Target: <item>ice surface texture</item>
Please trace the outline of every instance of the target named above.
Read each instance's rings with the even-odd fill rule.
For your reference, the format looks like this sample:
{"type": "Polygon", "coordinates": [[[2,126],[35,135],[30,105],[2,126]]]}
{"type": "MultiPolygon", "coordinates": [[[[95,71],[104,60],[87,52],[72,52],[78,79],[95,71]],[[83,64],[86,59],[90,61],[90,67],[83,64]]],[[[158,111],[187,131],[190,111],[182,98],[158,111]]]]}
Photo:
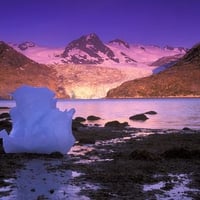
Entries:
{"type": "Polygon", "coordinates": [[[48,154],[54,152],[59,152],[63,154],[67,153],[73,145],[75,141],[74,137],[72,133],[72,119],[75,109],[66,110],[63,112],[56,108],[56,99],[54,99],[54,93],[47,88],[38,88],[27,86],[22,86],[13,93],[13,97],[16,102],[16,107],[12,108],[10,112],[11,117],[13,125],[10,135],[4,130],[0,132],[0,138],[3,138],[3,146],[6,153],[19,153],[23,152],[32,153],[41,153],[48,154]]]}

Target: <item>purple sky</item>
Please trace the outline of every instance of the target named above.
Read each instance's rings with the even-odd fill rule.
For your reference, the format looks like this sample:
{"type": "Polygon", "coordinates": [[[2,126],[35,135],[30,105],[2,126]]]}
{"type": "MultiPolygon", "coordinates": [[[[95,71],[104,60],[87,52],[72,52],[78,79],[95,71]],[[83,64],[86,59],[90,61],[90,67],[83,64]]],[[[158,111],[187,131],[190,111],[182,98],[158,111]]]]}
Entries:
{"type": "Polygon", "coordinates": [[[7,42],[15,42],[32,41],[40,45],[56,47],[63,47],[71,41],[89,33],[95,33],[105,42],[118,38],[125,40],[129,43],[133,43],[178,46],[191,47],[196,43],[200,42],[200,0],[0,0],[0,40],[7,42]]]}

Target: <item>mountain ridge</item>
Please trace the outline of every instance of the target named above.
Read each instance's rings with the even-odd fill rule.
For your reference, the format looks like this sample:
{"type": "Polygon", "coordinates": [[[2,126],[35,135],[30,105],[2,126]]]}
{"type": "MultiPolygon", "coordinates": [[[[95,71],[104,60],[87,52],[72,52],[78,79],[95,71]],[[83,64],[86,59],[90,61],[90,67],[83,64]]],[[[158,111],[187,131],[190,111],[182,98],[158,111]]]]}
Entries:
{"type": "Polygon", "coordinates": [[[172,56],[178,54],[184,55],[187,49],[183,47],[171,47],[169,46],[161,47],[154,45],[140,45],[130,44],[123,40],[119,39],[114,39],[107,43],[103,42],[95,33],[90,33],[92,34],[84,35],[68,43],[65,47],[52,49],[54,48],[41,47],[30,41],[18,44],[12,45],[15,49],[21,53],[38,62],[44,64],[63,64],[67,63],[76,64],[85,64],[108,65],[114,65],[118,64],[125,65],[123,64],[134,65],[140,65],[144,64],[149,65],[153,62],[162,57],[168,56],[172,56]]]}
{"type": "Polygon", "coordinates": [[[34,61],[21,54],[8,45],[2,41],[0,41],[0,98],[3,99],[8,99],[12,98],[11,94],[14,90],[22,85],[30,85],[38,87],[48,87],[54,91],[57,95],[57,97],[63,97],[63,96],[67,97],[67,95],[63,94],[63,93],[62,89],[57,87],[57,82],[55,78],[56,76],[56,71],[42,64],[37,63],[34,61]]]}
{"type": "Polygon", "coordinates": [[[139,97],[143,98],[143,97],[147,98],[154,97],[177,97],[182,96],[180,97],[195,96],[200,97],[200,44],[196,45],[185,54],[182,59],[180,59],[177,63],[165,70],[156,74],[146,77],[138,79],[125,82],[119,86],[115,88],[110,90],[107,94],[107,98],[130,98],[139,97]]]}
{"type": "MultiPolygon", "coordinates": [[[[55,83],[55,91],[59,97],[82,98],[104,98],[111,88],[115,88],[127,81],[131,81],[131,80],[149,76],[172,67],[175,64],[185,55],[186,49],[179,47],[171,47],[167,46],[162,48],[155,45],[141,45],[130,44],[120,39],[112,40],[106,44],[102,42],[100,38],[95,34],[88,34],[77,39],[66,45],[66,48],[55,49],[51,49],[39,46],[33,42],[30,41],[12,45],[17,51],[26,56],[37,62],[46,64],[48,67],[48,71],[51,70],[53,77],[52,79],[55,83]],[[72,49],[71,55],[75,55],[81,52],[80,56],[86,64],[77,62],[73,63],[67,61],[68,58],[62,55],[67,48],[67,55],[72,49]],[[89,54],[93,64],[91,64],[81,56],[88,56],[89,54]],[[108,57],[109,54],[113,58],[118,58],[120,62],[116,62],[108,57]],[[86,47],[86,52],[82,52],[86,47]],[[74,53],[73,51],[75,47],[76,51],[74,53]]],[[[30,80],[35,78],[31,74],[31,69],[30,72],[27,76],[30,80]]],[[[3,73],[9,76],[13,75],[9,75],[4,69],[3,73]]],[[[11,58],[7,60],[15,60],[11,58]]]]}

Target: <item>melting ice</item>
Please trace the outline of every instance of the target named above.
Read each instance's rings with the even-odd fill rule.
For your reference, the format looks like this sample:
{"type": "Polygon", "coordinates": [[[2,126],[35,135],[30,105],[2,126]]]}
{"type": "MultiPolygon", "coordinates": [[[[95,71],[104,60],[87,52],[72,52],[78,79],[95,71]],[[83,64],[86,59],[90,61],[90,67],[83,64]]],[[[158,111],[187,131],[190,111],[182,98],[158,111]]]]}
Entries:
{"type": "Polygon", "coordinates": [[[66,110],[62,112],[56,106],[56,99],[54,98],[55,94],[47,88],[38,88],[27,86],[22,86],[13,93],[13,97],[16,102],[16,107],[12,108],[10,112],[11,117],[12,121],[13,127],[9,136],[5,130],[0,132],[0,138],[3,138],[3,146],[6,153],[19,153],[23,152],[32,153],[43,153],[48,154],[54,152],[59,152],[63,154],[67,153],[73,145],[75,141],[74,137],[72,133],[72,119],[75,109],[66,110]]]}

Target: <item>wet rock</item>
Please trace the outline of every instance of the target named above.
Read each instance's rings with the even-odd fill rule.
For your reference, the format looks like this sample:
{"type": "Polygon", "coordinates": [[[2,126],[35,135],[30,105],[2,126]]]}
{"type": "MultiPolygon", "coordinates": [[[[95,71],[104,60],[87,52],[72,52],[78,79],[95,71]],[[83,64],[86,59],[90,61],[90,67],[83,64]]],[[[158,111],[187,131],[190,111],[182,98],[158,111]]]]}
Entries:
{"type": "Polygon", "coordinates": [[[92,121],[98,120],[101,119],[100,117],[92,115],[91,115],[87,117],[87,120],[92,121]]]}
{"type": "Polygon", "coordinates": [[[124,128],[128,126],[129,126],[128,122],[125,122],[121,123],[118,121],[109,121],[111,122],[107,122],[105,125],[105,127],[113,127],[120,128],[124,128]]]}
{"type": "Polygon", "coordinates": [[[4,129],[8,132],[10,132],[12,128],[12,123],[8,120],[7,119],[5,120],[0,121],[0,130],[3,130],[4,129]]]}
{"type": "Polygon", "coordinates": [[[85,137],[86,138],[83,137],[78,140],[79,144],[95,144],[96,140],[94,137],[87,138],[85,137]]]}
{"type": "Polygon", "coordinates": [[[165,151],[162,155],[164,157],[168,159],[174,159],[178,158],[183,159],[188,159],[192,158],[192,152],[189,150],[185,148],[179,147],[181,148],[176,147],[165,151]]]}
{"type": "Polygon", "coordinates": [[[55,190],[54,189],[50,189],[49,192],[51,194],[53,194],[55,190]]]}
{"type": "Polygon", "coordinates": [[[134,115],[128,118],[131,120],[133,120],[144,121],[148,119],[148,117],[144,114],[136,114],[138,115],[134,115]]]}
{"type": "Polygon", "coordinates": [[[154,115],[158,113],[155,111],[147,111],[149,112],[146,112],[143,114],[154,115]]]}
{"type": "Polygon", "coordinates": [[[165,183],[166,184],[162,187],[161,188],[162,190],[169,191],[173,189],[174,185],[174,183],[170,182],[169,182],[165,183]]]}
{"type": "Polygon", "coordinates": [[[193,158],[198,159],[200,159],[200,150],[196,149],[197,150],[192,150],[191,153],[193,158]]]}
{"type": "Polygon", "coordinates": [[[39,195],[37,198],[37,200],[48,200],[49,198],[44,195],[39,195]]]}
{"type": "Polygon", "coordinates": [[[74,121],[79,122],[85,122],[87,120],[85,118],[81,117],[76,117],[74,120],[74,121]]]}
{"type": "Polygon", "coordinates": [[[187,127],[185,127],[181,130],[188,131],[192,130],[191,129],[187,127]]]}
{"type": "Polygon", "coordinates": [[[50,155],[51,158],[63,158],[63,154],[62,154],[59,152],[52,152],[50,155]]]}
{"type": "Polygon", "coordinates": [[[11,109],[8,107],[0,107],[0,111],[2,109],[11,109]]]}
{"type": "Polygon", "coordinates": [[[0,139],[0,154],[4,154],[5,152],[3,146],[3,141],[4,140],[0,139]]]}
{"type": "Polygon", "coordinates": [[[150,152],[149,152],[145,150],[136,150],[130,153],[132,154],[129,155],[131,159],[137,160],[141,160],[152,161],[160,159],[158,158],[160,157],[155,154],[150,152]]]}
{"type": "Polygon", "coordinates": [[[72,123],[72,130],[77,130],[82,127],[87,127],[87,125],[83,124],[80,122],[73,120],[72,123]]]}
{"type": "Polygon", "coordinates": [[[10,114],[8,113],[4,113],[0,114],[0,119],[7,118],[5,119],[10,119],[10,114]]]}

